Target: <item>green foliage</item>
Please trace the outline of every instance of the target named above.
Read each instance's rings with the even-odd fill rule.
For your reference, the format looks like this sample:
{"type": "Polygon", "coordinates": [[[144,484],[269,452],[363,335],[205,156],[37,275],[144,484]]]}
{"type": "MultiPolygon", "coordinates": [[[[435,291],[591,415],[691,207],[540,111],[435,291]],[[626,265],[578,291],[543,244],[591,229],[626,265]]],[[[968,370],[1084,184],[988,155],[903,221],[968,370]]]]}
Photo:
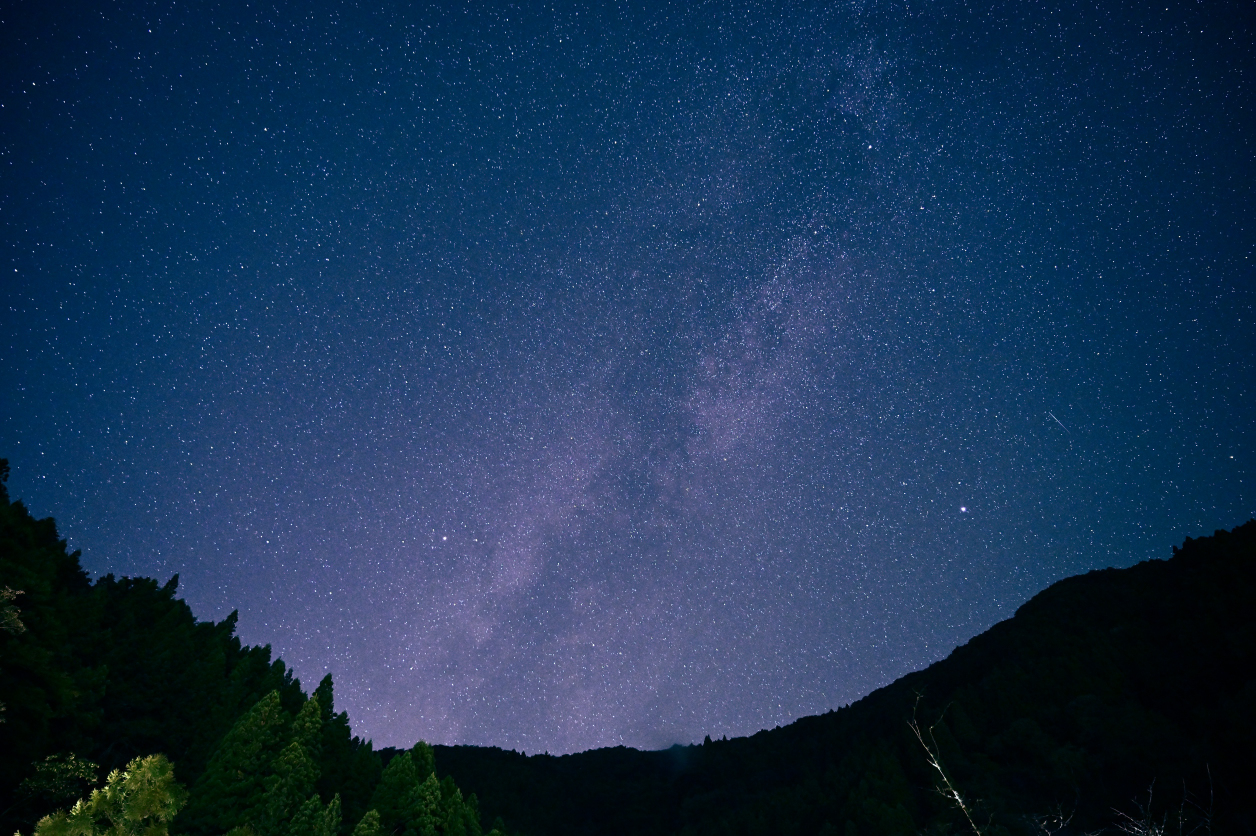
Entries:
{"type": "Polygon", "coordinates": [[[79,801],[67,812],[59,812],[43,818],[37,825],[35,836],[165,836],[171,821],[186,801],[187,792],[174,778],[173,765],[162,755],[153,755],[131,761],[125,771],[115,770],[109,775],[104,787],[93,791],[88,799],[79,801]]]}
{"type": "Polygon", "coordinates": [[[98,765],[70,753],[49,756],[36,766],[33,774],[22,781],[18,788],[17,797],[23,801],[32,801],[47,807],[57,807],[78,797],[97,780],[98,765]]]}
{"type": "Polygon", "coordinates": [[[411,791],[418,781],[412,758],[407,751],[394,757],[384,769],[369,805],[378,813],[382,832],[391,834],[406,815],[411,791]]]}
{"type": "MultiPolygon", "coordinates": [[[[289,670],[265,648],[244,648],[234,635],[235,615],[218,624],[198,623],[175,593],[178,584],[107,576],[92,584],[49,520],[34,520],[20,503],[9,502],[0,479],[0,590],[22,590],[0,600],[25,629],[0,629],[0,699],[9,707],[0,734],[0,827],[24,828],[80,792],[99,764],[112,771],[106,785],[70,809],[42,819],[40,834],[165,833],[180,801],[173,776],[135,756],[161,750],[192,785],[190,800],[172,827],[191,836],[333,836],[481,836],[479,796],[490,816],[504,816],[530,836],[635,836],[653,833],[805,835],[972,832],[958,810],[936,792],[935,775],[907,725],[919,695],[920,722],[932,728],[931,750],[987,835],[1028,832],[1032,816],[1068,807],[1078,831],[1110,824],[1148,785],[1182,787],[1193,804],[1215,790],[1215,832],[1244,832],[1244,789],[1256,784],[1256,722],[1256,523],[1185,544],[1172,560],[1063,580],[929,670],[910,675],[845,709],[748,738],[656,752],[611,749],[558,758],[467,747],[416,747],[390,758],[351,734],[346,714],[335,712],[329,676],[307,700],[289,670]]],[[[1142,819],[1164,819],[1148,800],[1142,819]]],[[[499,818],[489,836],[506,836],[499,818]]]]}
{"type": "MultiPolygon", "coordinates": [[[[477,797],[473,794],[465,799],[451,776],[446,775],[439,783],[439,827],[444,836],[481,836],[482,831],[477,797]]],[[[435,771],[429,774],[428,782],[435,781],[435,771]]]]}
{"type": "MultiPolygon", "coordinates": [[[[21,593],[21,590],[14,590],[4,586],[0,591],[0,632],[20,633],[25,632],[25,627],[20,618],[20,611],[14,602],[21,593]]],[[[5,706],[0,702],[0,723],[4,722],[4,716],[5,706]]],[[[7,477],[7,464],[4,464],[5,473],[7,477]]]]}
{"type": "Polygon", "coordinates": [[[379,836],[381,830],[379,813],[373,809],[367,811],[353,830],[351,836],[379,836]]]}
{"type": "Polygon", "coordinates": [[[335,713],[332,677],[328,675],[323,678],[313,695],[318,700],[322,715],[319,766],[320,776],[316,785],[321,798],[329,798],[338,793],[342,799],[344,818],[349,821],[361,820],[382,770],[379,756],[373,751],[370,743],[353,737],[351,733],[347,713],[335,713]]]}
{"type": "MultiPolygon", "coordinates": [[[[0,798],[13,798],[17,785],[32,773],[35,765],[51,754],[79,750],[72,730],[66,727],[64,719],[96,693],[96,675],[75,659],[74,637],[81,635],[85,612],[80,605],[91,587],[74,554],[68,554],[51,520],[34,520],[19,501],[10,503],[2,482],[8,472],[7,462],[0,460],[0,588],[22,594],[5,597],[5,608],[13,608],[21,601],[20,618],[16,609],[10,609],[8,623],[12,629],[0,630],[0,702],[5,709],[0,727],[0,798]],[[17,619],[24,629],[16,630],[12,619],[17,619]]],[[[7,827],[34,823],[28,820],[8,818],[1,823],[7,827]]]]}
{"type": "Polygon", "coordinates": [[[191,833],[215,834],[224,832],[255,820],[265,802],[268,788],[266,782],[270,767],[283,743],[289,721],[277,691],[272,691],[260,700],[234,725],[222,740],[204,772],[193,786],[192,801],[179,823],[191,833]]]}
{"type": "Polygon", "coordinates": [[[414,766],[414,770],[417,777],[422,780],[435,772],[435,758],[433,748],[424,741],[419,741],[408,751],[414,766]]]}
{"type": "Polygon", "coordinates": [[[244,648],[234,634],[235,614],[218,624],[198,623],[186,605],[175,597],[177,578],[163,585],[152,580],[104,577],[92,584],[80,566],[77,553],[68,552],[51,519],[35,520],[20,502],[10,502],[0,482],[0,589],[21,590],[7,605],[17,605],[23,631],[0,630],[0,701],[5,707],[0,736],[0,833],[29,828],[58,801],[19,792],[19,788],[51,754],[72,753],[112,771],[140,755],[160,750],[178,765],[180,778],[194,784],[220,740],[241,715],[269,691],[278,691],[286,711],[297,712],[304,698],[286,666],[272,659],[269,648],[244,648]]]}
{"type": "Polygon", "coordinates": [[[317,762],[321,747],[321,729],[323,721],[323,714],[317,694],[305,701],[292,723],[291,732],[292,744],[299,746],[308,758],[313,762],[317,762]]]}
{"type": "Polygon", "coordinates": [[[465,799],[452,779],[447,776],[444,781],[437,779],[433,749],[424,742],[419,742],[411,750],[395,755],[384,770],[370,803],[371,808],[377,812],[381,833],[403,836],[481,836],[478,803],[474,795],[465,799]]]}
{"type": "MultiPolygon", "coordinates": [[[[160,751],[173,761],[193,789],[173,828],[191,836],[288,836],[297,832],[347,836],[354,821],[364,836],[380,832],[380,814],[367,808],[383,773],[383,760],[368,742],[352,736],[347,715],[334,711],[332,678],[325,676],[308,700],[284,663],[272,659],[269,647],[244,647],[235,636],[236,614],[217,624],[200,623],[176,596],[177,578],[161,586],[151,579],[104,577],[92,584],[50,520],[35,520],[20,503],[10,502],[3,483],[8,464],[0,459],[0,699],[9,705],[9,722],[0,724],[0,828],[30,828],[45,814],[78,796],[95,780],[96,763],[115,770],[142,753],[160,751]]],[[[426,780],[436,771],[432,748],[420,742],[393,771],[393,818],[406,829],[416,825],[443,834],[447,825],[473,836],[479,832],[466,821],[475,802],[426,780]]],[[[55,818],[54,828],[99,828],[109,791],[88,800],[55,818]]]]}
{"type": "Polygon", "coordinates": [[[341,823],[341,806],[339,796],[335,796],[325,807],[316,794],[310,796],[299,808],[283,830],[284,836],[337,836],[341,823]]]}
{"type": "MultiPolygon", "coordinates": [[[[318,778],[316,755],[320,743],[321,713],[317,697],[312,697],[306,702],[292,724],[289,743],[272,762],[269,774],[265,780],[266,792],[261,803],[255,826],[259,836],[284,836],[289,822],[299,810],[305,811],[303,804],[313,791],[318,778]]],[[[338,823],[340,803],[337,798],[336,805],[338,823]]],[[[310,800],[317,802],[317,794],[310,800]]]]}
{"type": "Polygon", "coordinates": [[[25,632],[25,626],[21,621],[19,607],[14,603],[18,596],[22,594],[21,590],[15,590],[5,587],[0,590],[0,630],[13,633],[20,633],[25,632]]]}
{"type": "Polygon", "coordinates": [[[440,785],[434,773],[430,773],[425,780],[411,789],[407,801],[406,814],[398,829],[403,836],[436,836],[437,826],[441,823],[440,806],[441,798],[440,785]]]}

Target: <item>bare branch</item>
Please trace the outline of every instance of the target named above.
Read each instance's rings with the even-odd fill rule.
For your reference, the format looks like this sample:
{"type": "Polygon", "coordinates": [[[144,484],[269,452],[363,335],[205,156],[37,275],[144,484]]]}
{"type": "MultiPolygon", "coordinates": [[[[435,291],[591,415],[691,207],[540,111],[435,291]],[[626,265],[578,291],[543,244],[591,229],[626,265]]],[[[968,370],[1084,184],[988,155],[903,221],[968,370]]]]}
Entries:
{"type": "Polygon", "coordinates": [[[947,774],[941,761],[939,748],[934,733],[936,722],[923,732],[917,719],[918,705],[923,695],[918,694],[909,726],[925,751],[927,762],[938,773],[941,783],[936,789],[941,795],[961,810],[976,836],[983,836],[983,832],[976,824],[971,811],[947,774]]]}

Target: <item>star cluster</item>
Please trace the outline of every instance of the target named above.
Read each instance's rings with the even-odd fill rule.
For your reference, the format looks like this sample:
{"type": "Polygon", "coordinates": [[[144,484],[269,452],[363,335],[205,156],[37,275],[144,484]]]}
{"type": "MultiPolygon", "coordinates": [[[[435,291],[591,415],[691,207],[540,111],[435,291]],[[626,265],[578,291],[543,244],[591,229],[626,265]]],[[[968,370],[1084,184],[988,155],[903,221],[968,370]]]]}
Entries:
{"type": "Polygon", "coordinates": [[[650,747],[751,732],[842,705],[949,652],[1059,577],[1166,555],[1172,543],[1253,517],[1256,353],[1252,15],[1245,5],[902,4],[541,6],[175,3],[157,1],[10,8],[0,13],[0,288],[0,453],[13,462],[12,493],[57,522],[90,571],[170,577],[202,619],[239,611],[243,639],[272,645],[308,685],[330,670],[357,732],[385,745],[425,740],[564,752],[616,744],[650,747]]]}

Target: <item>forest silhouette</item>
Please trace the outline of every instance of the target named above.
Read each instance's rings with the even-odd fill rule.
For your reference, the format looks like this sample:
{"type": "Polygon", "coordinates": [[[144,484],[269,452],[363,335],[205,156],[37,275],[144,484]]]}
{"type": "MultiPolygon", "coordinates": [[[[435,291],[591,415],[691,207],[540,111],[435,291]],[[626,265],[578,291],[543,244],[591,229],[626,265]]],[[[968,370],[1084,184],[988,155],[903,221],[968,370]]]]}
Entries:
{"type": "Polygon", "coordinates": [[[219,623],[199,622],[177,593],[177,582],[106,576],[92,582],[49,518],[37,520],[3,488],[9,464],[0,459],[0,825],[6,833],[184,833],[190,836],[373,836],[481,836],[487,829],[524,836],[559,834],[796,834],[812,836],[937,833],[1205,832],[1251,834],[1256,823],[1256,522],[1187,542],[1168,559],[1070,577],[1037,594],[1014,614],[925,670],[910,674],[844,708],[747,737],[646,752],[620,747],[557,757],[481,747],[415,745],[408,750],[380,749],[352,735],[346,713],[336,712],[330,675],[308,694],[269,647],[246,647],[235,634],[236,613],[219,623]]]}

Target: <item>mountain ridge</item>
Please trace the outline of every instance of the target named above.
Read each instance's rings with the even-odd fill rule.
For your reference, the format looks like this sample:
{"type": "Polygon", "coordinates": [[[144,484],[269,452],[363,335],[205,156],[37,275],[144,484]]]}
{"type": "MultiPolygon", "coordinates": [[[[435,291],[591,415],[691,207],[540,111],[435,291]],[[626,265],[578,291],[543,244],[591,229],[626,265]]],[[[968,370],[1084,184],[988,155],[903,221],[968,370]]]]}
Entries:
{"type": "MultiPolygon", "coordinates": [[[[525,836],[643,836],[647,834],[794,834],[820,836],[972,832],[970,821],[939,793],[934,757],[987,836],[1042,832],[1041,817],[1057,812],[1071,824],[1047,832],[1082,833],[1112,826],[1119,815],[1184,818],[1184,831],[1203,826],[1220,833],[1253,834],[1256,775],[1256,526],[1256,521],[1186,542],[1171,558],[1065,578],[1031,598],[1016,613],[924,669],[905,676],[846,707],[748,736],[648,752],[618,746],[559,757],[464,746],[433,746],[447,822],[467,821],[465,832],[437,836],[478,836],[480,812],[498,829],[525,836]],[[918,721],[930,748],[912,731],[918,721]]],[[[0,458],[0,700],[5,706],[0,732],[0,824],[23,827],[81,795],[83,787],[30,784],[42,767],[71,755],[107,771],[145,753],[166,753],[193,789],[230,729],[268,697],[286,718],[303,711],[308,699],[289,669],[265,647],[245,647],[234,634],[235,619],[199,623],[170,583],[141,578],[88,577],[50,519],[36,520],[3,489],[8,464],[0,458]]],[[[322,804],[339,794],[344,811],[340,836],[373,805],[382,777],[401,753],[351,736],[347,716],[334,710],[330,676],[312,692],[322,709],[321,742],[312,749],[322,804]]],[[[408,755],[427,764],[422,742],[408,755]]]]}
{"type": "Polygon", "coordinates": [[[943,761],[997,830],[1027,826],[1029,816],[1070,809],[1078,828],[1110,825],[1114,810],[1133,810],[1151,783],[1173,786],[1179,809],[1191,798],[1213,797],[1213,820],[1244,834],[1252,832],[1252,812],[1243,792],[1256,777],[1245,756],[1256,735],[1241,709],[1256,703],[1256,519],[1228,532],[1186,541],[1168,560],[1148,560],[1128,568],[1096,570],[1061,580],[1031,598],[1013,614],[921,671],[913,672],[845,707],[741,738],[645,753],[620,747],[556,757],[463,747],[436,747],[438,765],[479,797],[487,814],[502,816],[534,836],[550,833],[768,832],[758,825],[769,819],[774,833],[909,833],[921,824],[963,830],[958,811],[939,800],[925,755],[908,726],[915,711],[926,725],[935,722],[943,761]],[[843,770],[864,775],[880,762],[884,787],[841,777],[843,770]],[[599,812],[599,801],[615,804],[614,816],[599,812]],[[527,799],[556,798],[545,805],[527,799]]]}

